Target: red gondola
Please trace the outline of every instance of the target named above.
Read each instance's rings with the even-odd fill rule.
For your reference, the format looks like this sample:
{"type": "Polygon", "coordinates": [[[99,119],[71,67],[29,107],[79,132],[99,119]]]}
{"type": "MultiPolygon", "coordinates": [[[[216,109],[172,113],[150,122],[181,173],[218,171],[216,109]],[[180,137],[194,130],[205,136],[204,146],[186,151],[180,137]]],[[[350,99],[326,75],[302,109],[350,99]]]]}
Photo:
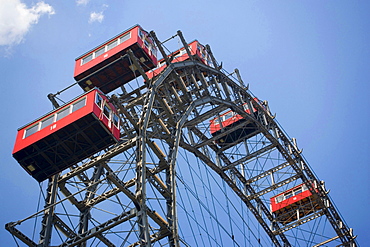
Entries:
{"type": "Polygon", "coordinates": [[[75,79],[83,90],[88,91],[96,87],[100,89],[104,93],[108,93],[137,77],[141,74],[136,69],[127,53],[130,48],[138,59],[139,59],[142,64],[142,68],[147,71],[157,66],[157,51],[153,41],[146,31],[142,29],[139,25],[137,25],[125,31],[76,59],[74,75],[75,79]]]}
{"type": "MultiPolygon", "coordinates": [[[[271,198],[270,197],[271,209],[272,213],[276,216],[277,221],[286,224],[298,219],[299,218],[312,213],[320,208],[317,202],[317,198],[308,188],[306,184],[301,184],[294,187],[271,198]]],[[[312,183],[313,189],[317,190],[317,183],[312,183]]]]}
{"type": "MultiPolygon", "coordinates": [[[[196,40],[195,40],[188,44],[188,45],[191,55],[192,55],[197,59],[203,63],[207,65],[208,65],[209,57],[205,47],[196,40]]],[[[181,48],[168,56],[169,58],[173,58],[171,62],[173,63],[178,62],[185,61],[189,59],[189,56],[186,51],[185,48],[181,48]]],[[[164,58],[160,60],[159,59],[157,67],[150,71],[146,72],[147,75],[149,79],[150,79],[159,74],[166,68],[166,63],[164,58]]]]}
{"type": "Polygon", "coordinates": [[[117,142],[120,138],[119,121],[116,109],[100,91],[96,89],[84,94],[38,119],[18,129],[15,145],[13,151],[13,156],[30,175],[40,182],[53,175],[71,166],[117,142]]]}
{"type": "MultiPolygon", "coordinates": [[[[212,136],[216,136],[225,131],[243,122],[248,121],[240,115],[230,110],[211,120],[210,121],[210,132],[212,136]]],[[[257,126],[253,122],[246,124],[243,128],[239,128],[232,132],[222,137],[216,141],[219,144],[226,144],[235,142],[235,141],[252,133],[257,130],[257,126]]],[[[246,102],[243,106],[246,113],[251,114],[250,110],[248,109],[248,105],[246,102]]],[[[253,114],[258,111],[253,107],[253,114]]],[[[256,98],[253,99],[257,102],[260,101],[256,98]]]]}

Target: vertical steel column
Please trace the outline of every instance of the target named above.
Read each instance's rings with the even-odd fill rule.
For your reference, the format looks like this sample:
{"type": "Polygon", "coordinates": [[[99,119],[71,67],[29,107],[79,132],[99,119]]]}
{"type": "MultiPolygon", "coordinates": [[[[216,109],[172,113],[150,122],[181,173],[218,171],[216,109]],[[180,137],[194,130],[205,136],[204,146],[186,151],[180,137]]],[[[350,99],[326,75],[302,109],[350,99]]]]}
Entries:
{"type": "MultiPolygon", "coordinates": [[[[89,185],[94,184],[88,188],[85,197],[85,201],[91,200],[94,196],[94,191],[95,191],[98,184],[97,182],[102,174],[103,170],[103,164],[98,164],[100,165],[96,166],[90,182],[89,185]]],[[[88,223],[90,219],[91,215],[90,211],[92,207],[85,207],[81,210],[80,215],[79,229],[78,234],[82,234],[88,231],[88,223]]],[[[84,242],[79,245],[79,247],[84,247],[86,246],[86,242],[84,242]]]]}
{"type": "Polygon", "coordinates": [[[151,246],[148,222],[148,217],[146,208],[146,164],[145,166],[146,158],[146,131],[140,123],[139,126],[139,137],[137,141],[137,157],[136,174],[136,191],[135,195],[139,203],[139,206],[137,215],[138,219],[139,235],[139,241],[141,246],[145,246],[149,247],[151,246]]]}
{"type": "Polygon", "coordinates": [[[147,131],[148,127],[153,104],[155,99],[155,86],[148,90],[146,100],[145,98],[141,116],[138,123],[139,130],[137,142],[137,150],[136,183],[136,196],[139,203],[138,215],[139,233],[139,240],[142,246],[151,247],[151,241],[149,231],[149,225],[147,212],[146,199],[146,153],[147,131]]]}
{"type": "Polygon", "coordinates": [[[56,201],[57,195],[58,182],[59,174],[57,174],[50,178],[48,184],[47,192],[47,196],[45,202],[45,209],[43,218],[42,223],[42,228],[40,233],[40,237],[39,246],[42,247],[48,247],[50,244],[52,232],[52,229],[54,213],[55,206],[54,205],[56,201]]]}
{"type": "Polygon", "coordinates": [[[174,247],[178,247],[179,245],[178,227],[177,222],[176,199],[176,164],[178,148],[178,142],[176,142],[178,136],[172,135],[172,139],[176,141],[170,147],[169,158],[170,158],[169,162],[169,166],[166,172],[166,186],[170,192],[170,196],[167,200],[167,217],[170,228],[172,233],[169,237],[169,246],[174,247]]]}
{"type": "MultiPolygon", "coordinates": [[[[54,213],[55,207],[54,205],[56,201],[57,196],[58,180],[60,173],[59,173],[49,178],[47,190],[46,192],[47,194],[45,201],[45,205],[44,208],[46,208],[44,212],[44,215],[42,221],[42,228],[40,232],[40,236],[39,245],[41,247],[46,247],[50,245],[51,238],[54,213]]],[[[53,105],[53,107],[57,108],[60,106],[56,100],[55,99],[55,95],[53,94],[48,94],[47,96],[53,105]]]]}

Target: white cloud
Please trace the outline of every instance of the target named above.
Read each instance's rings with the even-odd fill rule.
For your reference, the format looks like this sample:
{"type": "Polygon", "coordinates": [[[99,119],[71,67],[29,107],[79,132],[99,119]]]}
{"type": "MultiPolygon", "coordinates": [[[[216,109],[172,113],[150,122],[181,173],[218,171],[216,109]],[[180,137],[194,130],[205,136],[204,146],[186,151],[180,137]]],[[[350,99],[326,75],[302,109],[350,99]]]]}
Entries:
{"type": "Polygon", "coordinates": [[[77,5],[87,5],[90,0],[76,0],[77,5]]]}
{"type": "Polygon", "coordinates": [[[37,3],[33,6],[31,8],[27,8],[27,6],[19,0],[0,0],[0,46],[9,46],[19,44],[30,29],[32,25],[37,24],[40,17],[45,14],[51,15],[55,14],[53,7],[41,1],[37,3]]]}
{"type": "Polygon", "coordinates": [[[103,12],[91,12],[90,15],[89,23],[98,22],[102,23],[101,22],[103,21],[104,17],[103,12]]]}

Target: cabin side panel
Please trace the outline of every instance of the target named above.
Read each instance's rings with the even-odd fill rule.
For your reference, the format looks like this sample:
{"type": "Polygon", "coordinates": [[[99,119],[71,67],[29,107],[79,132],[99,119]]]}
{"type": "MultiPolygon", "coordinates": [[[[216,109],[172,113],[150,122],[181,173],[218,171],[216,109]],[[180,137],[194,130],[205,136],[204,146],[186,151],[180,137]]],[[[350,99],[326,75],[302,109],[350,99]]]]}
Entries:
{"type": "Polygon", "coordinates": [[[144,71],[146,71],[157,66],[156,49],[152,40],[146,31],[142,30],[138,25],[128,32],[125,32],[124,36],[119,36],[112,39],[93,51],[77,59],[75,67],[75,79],[83,90],[88,91],[96,87],[100,89],[104,93],[108,93],[127,83],[140,75],[132,60],[127,53],[130,49],[140,62],[144,71]],[[127,41],[125,38],[130,33],[130,37],[127,41]],[[110,44],[114,44],[115,46],[110,47],[110,44]],[[121,39],[125,40],[121,42],[121,39]]]}
{"type": "MultiPolygon", "coordinates": [[[[169,58],[173,56],[175,58],[170,62],[173,63],[185,61],[189,59],[189,56],[186,51],[184,47],[168,55],[169,58]]],[[[146,73],[149,79],[153,78],[155,76],[159,75],[167,66],[165,62],[165,59],[162,58],[162,59],[158,61],[158,67],[146,73]]],[[[190,51],[191,55],[198,55],[201,60],[204,64],[204,59],[202,59],[202,55],[201,53],[198,49],[198,43],[200,47],[201,46],[198,41],[194,41],[188,44],[189,48],[190,46],[190,51]]]]}
{"type": "Polygon", "coordinates": [[[80,118],[92,112],[92,106],[91,102],[93,99],[93,92],[92,92],[82,97],[77,99],[66,106],[56,110],[41,119],[26,126],[19,130],[18,130],[15,143],[14,148],[12,153],[14,153],[54,133],[60,129],[63,128],[70,123],[75,121],[80,118]],[[62,116],[63,110],[66,110],[71,107],[71,105],[80,101],[86,97],[86,101],[84,106],[75,111],[74,112],[72,108],[68,110],[72,112],[59,120],[58,119],[59,112],[61,113],[59,117],[62,116]],[[30,127],[35,125],[39,125],[40,130],[26,137],[26,132],[30,127]],[[50,117],[54,117],[54,121],[48,125],[42,128],[42,123],[50,118],[50,117]]]}
{"type": "Polygon", "coordinates": [[[89,61],[90,62],[83,63],[83,59],[97,51],[98,51],[103,48],[112,41],[109,41],[98,47],[89,53],[82,57],[77,60],[76,59],[75,67],[74,76],[76,80],[82,79],[83,76],[80,76],[83,74],[94,67],[100,64],[105,60],[108,60],[115,55],[124,50],[128,49],[137,42],[138,42],[138,27],[136,27],[131,30],[123,35],[121,37],[130,32],[130,38],[121,43],[115,47],[103,53],[89,61]]]}
{"type": "Polygon", "coordinates": [[[111,104],[107,98],[104,95],[98,94],[95,97],[95,102],[93,106],[93,112],[95,116],[96,116],[112,135],[116,140],[117,141],[119,140],[120,136],[119,123],[120,125],[118,114],[113,104],[111,104]]]}
{"type": "Polygon", "coordinates": [[[276,201],[276,197],[272,198],[271,199],[272,212],[275,212],[284,208],[290,205],[292,205],[308,197],[312,196],[312,193],[308,190],[307,190],[300,193],[278,203],[276,201]]]}
{"type": "MultiPolygon", "coordinates": [[[[43,117],[24,127],[19,129],[13,153],[13,156],[24,169],[33,177],[40,182],[53,175],[71,166],[117,142],[119,138],[119,122],[117,119],[115,124],[112,118],[99,118],[103,113],[96,103],[96,96],[99,90],[94,90],[43,117]],[[32,126],[42,126],[41,122],[50,123],[46,120],[51,116],[54,116],[54,120],[58,118],[59,113],[61,118],[55,122],[50,124],[51,128],[48,126],[33,133],[28,133],[29,137],[23,138],[27,130],[32,129],[32,126]],[[65,114],[67,108],[70,114],[65,114]]],[[[114,106],[108,102],[106,97],[101,94],[100,98],[104,98],[106,102],[111,108],[112,116],[116,114],[114,106]]]]}

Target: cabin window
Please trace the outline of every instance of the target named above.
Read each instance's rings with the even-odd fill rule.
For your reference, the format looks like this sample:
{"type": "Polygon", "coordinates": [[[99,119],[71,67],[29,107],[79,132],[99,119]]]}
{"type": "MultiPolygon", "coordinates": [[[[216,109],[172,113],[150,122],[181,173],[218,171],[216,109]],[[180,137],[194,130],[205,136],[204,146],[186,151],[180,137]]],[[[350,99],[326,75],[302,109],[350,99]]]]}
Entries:
{"type": "Polygon", "coordinates": [[[143,32],[140,28],[139,30],[139,35],[142,40],[144,36],[143,33],[143,32]]]}
{"type": "Polygon", "coordinates": [[[130,32],[126,34],[125,34],[121,37],[119,39],[120,43],[122,43],[130,39],[131,37],[131,32],[130,32]]]}
{"type": "Polygon", "coordinates": [[[50,125],[54,122],[54,115],[52,116],[47,118],[41,121],[41,125],[40,130],[50,125]]]}
{"type": "Polygon", "coordinates": [[[174,54],[174,58],[181,56],[180,55],[180,51],[179,51],[174,54]]]}
{"type": "Polygon", "coordinates": [[[302,191],[304,191],[308,190],[307,186],[308,185],[304,184],[302,186],[302,191]]]}
{"type": "Polygon", "coordinates": [[[86,101],[86,97],[85,97],[81,100],[80,100],[73,104],[72,108],[72,112],[74,112],[81,108],[85,106],[86,101]]]}
{"type": "Polygon", "coordinates": [[[298,195],[298,194],[302,193],[302,187],[298,187],[300,188],[297,188],[293,191],[294,195],[298,195]]]}
{"type": "Polygon", "coordinates": [[[243,106],[243,107],[245,111],[249,110],[249,107],[247,103],[246,102],[243,106]]]}
{"type": "Polygon", "coordinates": [[[109,119],[110,118],[110,114],[111,110],[108,106],[108,105],[105,104],[104,107],[103,112],[105,116],[109,119]]]}
{"type": "MultiPolygon", "coordinates": [[[[152,54],[156,57],[157,57],[157,50],[155,46],[153,45],[155,44],[152,44],[151,47],[152,54]]],[[[150,42],[152,43],[154,42],[150,42]]]]}
{"type": "Polygon", "coordinates": [[[95,57],[97,57],[104,53],[105,51],[105,47],[101,48],[95,52],[95,57]]]}
{"type": "Polygon", "coordinates": [[[25,137],[23,138],[25,138],[37,132],[39,127],[38,123],[34,125],[27,129],[26,129],[25,133],[25,137]]]}
{"type": "Polygon", "coordinates": [[[224,121],[232,117],[233,115],[233,113],[231,112],[224,115],[224,121]]]}
{"type": "Polygon", "coordinates": [[[149,51],[149,55],[152,55],[152,44],[149,43],[148,49],[149,51]]]}
{"type": "Polygon", "coordinates": [[[118,117],[115,113],[113,116],[113,122],[116,127],[118,127],[119,118],[118,117]]]}
{"type": "Polygon", "coordinates": [[[57,121],[63,118],[69,114],[70,107],[67,107],[63,109],[57,113],[57,117],[56,121],[57,121]]]}
{"type": "Polygon", "coordinates": [[[107,50],[109,50],[117,46],[118,44],[118,40],[116,40],[107,45],[107,50]]]}
{"type": "Polygon", "coordinates": [[[201,50],[201,54],[202,58],[208,59],[207,58],[207,54],[205,50],[201,50]]]}
{"type": "Polygon", "coordinates": [[[165,65],[166,63],[166,61],[164,60],[162,61],[158,64],[158,67],[161,67],[165,65]]]}
{"type": "Polygon", "coordinates": [[[102,103],[102,97],[98,94],[96,94],[96,103],[101,109],[102,103]]]}
{"type": "Polygon", "coordinates": [[[145,46],[148,48],[149,48],[149,44],[150,45],[148,41],[147,40],[146,38],[144,41],[145,46]]]}
{"type": "Polygon", "coordinates": [[[283,201],[284,199],[284,195],[279,195],[281,196],[277,196],[275,199],[276,203],[279,203],[283,201]]]}
{"type": "Polygon", "coordinates": [[[186,49],[184,49],[180,51],[180,56],[186,54],[186,52],[187,54],[186,49]]]}
{"type": "Polygon", "coordinates": [[[87,56],[82,59],[82,65],[92,60],[93,58],[93,54],[91,54],[87,56]]]}
{"type": "Polygon", "coordinates": [[[293,196],[293,195],[292,191],[289,192],[284,194],[285,198],[286,199],[287,199],[293,196]]]}
{"type": "Polygon", "coordinates": [[[213,121],[213,124],[219,124],[219,118],[215,118],[213,121]]]}

